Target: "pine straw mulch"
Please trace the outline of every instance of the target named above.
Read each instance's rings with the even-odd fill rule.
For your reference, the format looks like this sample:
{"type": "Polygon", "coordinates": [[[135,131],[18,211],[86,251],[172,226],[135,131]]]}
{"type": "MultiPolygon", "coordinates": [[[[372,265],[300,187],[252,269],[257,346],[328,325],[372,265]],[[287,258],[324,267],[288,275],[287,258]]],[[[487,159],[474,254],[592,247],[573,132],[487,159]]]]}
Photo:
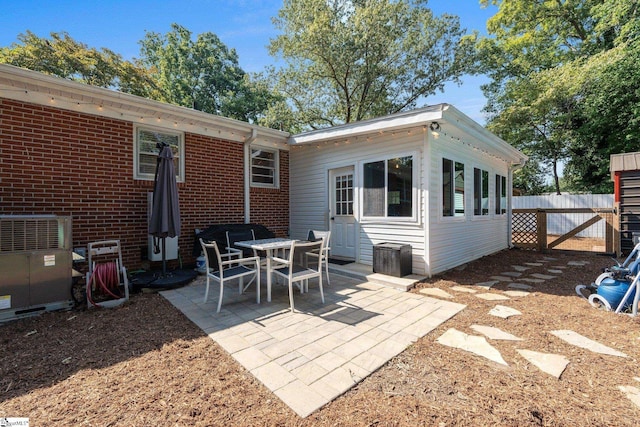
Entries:
{"type": "MultiPolygon", "coordinates": [[[[520,310],[524,315],[503,319],[487,315],[496,302],[484,301],[472,295],[448,290],[467,308],[430,333],[339,398],[302,420],[224,351],[158,294],[136,294],[124,307],[106,310],[82,310],[45,314],[0,325],[0,341],[4,351],[0,363],[0,416],[29,417],[32,425],[161,426],[263,425],[268,426],[415,426],[489,426],[636,426],[640,421],[640,410],[617,389],[620,385],[640,386],[632,377],[640,377],[640,320],[595,309],[573,292],[576,284],[591,282],[611,260],[597,255],[554,252],[548,265],[566,265],[569,260],[589,260],[587,267],[567,267],[564,276],[535,287],[533,294],[501,303],[520,310]],[[450,327],[478,336],[469,326],[475,324],[495,326],[525,339],[521,342],[491,341],[510,366],[502,366],[477,356],[438,344],[435,340],[450,327]],[[519,348],[566,355],[571,361],[559,380],[530,365],[515,350],[519,348]],[[566,344],[548,332],[559,329],[570,329],[628,354],[628,358],[600,355],[566,344]]],[[[513,270],[511,266],[543,259],[545,255],[534,252],[511,250],[489,256],[419,284],[418,288],[435,286],[445,290],[455,285],[467,285],[487,280],[490,276],[513,270]]],[[[544,273],[547,265],[526,271],[544,273]]],[[[489,292],[506,289],[504,282],[489,292]]]]}

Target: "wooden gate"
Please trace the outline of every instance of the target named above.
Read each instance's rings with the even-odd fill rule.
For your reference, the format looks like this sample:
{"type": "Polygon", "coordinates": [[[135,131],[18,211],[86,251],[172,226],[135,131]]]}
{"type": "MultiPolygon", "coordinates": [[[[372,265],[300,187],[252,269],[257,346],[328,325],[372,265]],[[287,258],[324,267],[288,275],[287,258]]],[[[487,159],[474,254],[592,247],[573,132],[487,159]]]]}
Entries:
{"type": "Polygon", "coordinates": [[[512,243],[517,247],[528,249],[533,249],[545,252],[553,249],[600,221],[604,219],[606,223],[605,231],[604,248],[605,253],[620,255],[619,222],[618,210],[614,208],[563,208],[559,209],[512,209],[512,243]],[[560,236],[549,242],[549,236],[547,232],[547,217],[551,214],[573,214],[575,213],[593,213],[595,216],[560,236]]]}

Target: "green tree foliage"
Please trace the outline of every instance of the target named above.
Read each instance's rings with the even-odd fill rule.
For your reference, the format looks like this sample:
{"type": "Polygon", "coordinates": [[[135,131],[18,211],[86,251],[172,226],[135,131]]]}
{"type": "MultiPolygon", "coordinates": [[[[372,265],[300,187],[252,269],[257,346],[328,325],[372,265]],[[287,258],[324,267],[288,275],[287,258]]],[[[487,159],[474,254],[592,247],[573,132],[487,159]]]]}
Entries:
{"type": "Polygon", "coordinates": [[[145,70],[122,58],[119,54],[105,48],[99,50],[88,46],[73,39],[65,32],[57,33],[51,33],[50,38],[42,38],[29,31],[18,36],[19,43],[15,43],[8,47],[0,47],[0,62],[45,73],[96,86],[106,87],[141,96],[149,96],[153,88],[153,83],[149,78],[145,70]]]}
{"type": "Polygon", "coordinates": [[[479,39],[478,49],[483,71],[492,77],[492,82],[483,88],[488,99],[486,111],[490,113],[489,128],[529,154],[546,171],[552,171],[556,193],[561,191],[557,170],[558,162],[566,162],[565,180],[570,189],[582,191],[611,191],[608,169],[610,153],[638,150],[638,119],[640,74],[637,70],[638,47],[640,0],[481,0],[485,5],[491,2],[499,6],[499,12],[487,22],[490,37],[479,39]]]}
{"type": "Polygon", "coordinates": [[[543,176],[544,169],[535,158],[530,158],[522,169],[518,169],[513,175],[513,188],[519,190],[525,195],[540,195],[549,191],[549,187],[545,182],[543,176]]]}
{"type": "Polygon", "coordinates": [[[269,104],[276,105],[282,99],[272,93],[266,81],[257,77],[251,77],[240,68],[235,50],[229,50],[213,33],[205,33],[198,36],[196,41],[191,40],[191,32],[176,24],[172,24],[172,31],[166,34],[148,33],[141,42],[141,58],[132,62],[124,60],[120,55],[106,48],[96,49],[74,40],[66,33],[52,33],[50,38],[41,38],[29,31],[18,36],[19,43],[0,48],[0,63],[6,63],[96,86],[105,87],[136,95],[247,121],[256,121],[264,117],[269,104]]]}
{"type": "Polygon", "coordinates": [[[196,41],[192,40],[192,33],[180,25],[172,24],[172,30],[165,35],[148,31],[141,43],[141,54],[140,63],[146,67],[158,88],[158,93],[154,96],[159,100],[245,121],[256,121],[266,109],[269,104],[277,101],[263,82],[253,82],[239,65],[237,52],[233,49],[228,49],[215,34],[209,32],[198,35],[196,41]]]}
{"type": "Polygon", "coordinates": [[[579,102],[577,111],[574,118],[574,140],[569,147],[570,159],[565,168],[565,174],[569,187],[579,191],[602,192],[613,192],[613,185],[610,179],[609,163],[611,154],[640,151],[640,68],[640,40],[630,43],[625,43],[592,57],[578,68],[580,74],[574,77],[574,81],[580,83],[576,97],[579,102]]]}
{"type": "Polygon", "coordinates": [[[449,15],[434,17],[423,0],[285,0],[283,6],[274,22],[281,34],[270,41],[269,49],[271,54],[284,60],[286,66],[272,74],[275,88],[286,98],[288,104],[278,106],[280,114],[289,113],[289,122],[297,123],[299,127],[314,128],[351,122],[414,108],[422,97],[443,89],[445,83],[451,81],[458,82],[471,63],[473,37],[464,37],[457,17],[449,15]]]}

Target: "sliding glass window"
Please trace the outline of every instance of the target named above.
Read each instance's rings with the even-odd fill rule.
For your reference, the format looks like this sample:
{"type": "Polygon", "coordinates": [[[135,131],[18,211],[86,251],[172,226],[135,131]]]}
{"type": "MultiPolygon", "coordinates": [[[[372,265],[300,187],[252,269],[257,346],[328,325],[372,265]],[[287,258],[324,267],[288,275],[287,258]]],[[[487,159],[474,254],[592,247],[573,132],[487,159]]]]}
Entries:
{"type": "Polygon", "coordinates": [[[474,215],[479,216],[489,215],[489,172],[478,168],[474,168],[474,215]]]}
{"type": "Polygon", "coordinates": [[[442,214],[446,217],[459,217],[465,215],[464,198],[464,164],[449,159],[443,158],[442,165],[442,187],[443,209],[442,214]]]}
{"type": "Polygon", "coordinates": [[[363,216],[368,217],[414,217],[414,212],[413,169],[413,156],[408,156],[365,163],[363,167],[363,216]]]}
{"type": "Polygon", "coordinates": [[[507,195],[506,181],[506,177],[496,174],[495,177],[495,215],[501,215],[506,213],[507,195]]]}

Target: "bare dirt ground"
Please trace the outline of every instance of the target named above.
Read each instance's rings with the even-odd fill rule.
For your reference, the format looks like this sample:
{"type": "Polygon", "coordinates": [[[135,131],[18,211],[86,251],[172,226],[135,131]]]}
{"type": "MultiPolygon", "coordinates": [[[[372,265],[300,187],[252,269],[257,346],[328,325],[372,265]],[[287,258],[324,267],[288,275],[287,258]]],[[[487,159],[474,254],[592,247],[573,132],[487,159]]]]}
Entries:
{"type": "MultiPolygon", "coordinates": [[[[562,242],[553,248],[558,250],[581,251],[588,252],[605,253],[605,238],[578,237],[574,236],[562,242]]],[[[529,247],[537,248],[535,243],[537,238],[535,233],[518,232],[513,234],[513,240],[516,246],[529,247]],[[527,244],[532,244],[532,246],[527,246],[527,244]]],[[[547,234],[547,246],[562,236],[559,235],[547,234]]]]}
{"type": "MultiPolygon", "coordinates": [[[[577,284],[590,283],[611,260],[600,255],[553,252],[554,260],[526,272],[544,273],[549,265],[565,265],[572,260],[589,260],[587,267],[566,267],[564,275],[536,286],[532,294],[502,303],[521,311],[523,315],[503,319],[487,314],[496,303],[450,290],[450,286],[475,284],[527,262],[542,260],[546,255],[528,251],[510,250],[486,257],[420,284],[415,292],[424,287],[439,287],[455,295],[454,301],[466,304],[467,308],[403,352],[339,398],[302,420],[224,351],[158,294],[137,294],[121,308],[49,313],[0,325],[0,341],[3,351],[0,360],[0,417],[29,417],[32,426],[52,425],[137,426],[252,426],[451,426],[639,426],[640,410],[617,389],[620,385],[640,387],[634,377],[640,377],[640,320],[595,309],[573,292],[577,284]],[[470,353],[440,345],[435,340],[451,327],[473,335],[472,324],[495,326],[525,339],[521,342],[491,341],[510,366],[502,366],[470,353]],[[571,361],[559,380],[531,365],[515,351],[519,348],[564,355],[571,361]],[[567,328],[628,354],[628,358],[601,355],[566,344],[548,332],[567,328]]],[[[505,291],[505,282],[493,288],[505,291]]]]}

